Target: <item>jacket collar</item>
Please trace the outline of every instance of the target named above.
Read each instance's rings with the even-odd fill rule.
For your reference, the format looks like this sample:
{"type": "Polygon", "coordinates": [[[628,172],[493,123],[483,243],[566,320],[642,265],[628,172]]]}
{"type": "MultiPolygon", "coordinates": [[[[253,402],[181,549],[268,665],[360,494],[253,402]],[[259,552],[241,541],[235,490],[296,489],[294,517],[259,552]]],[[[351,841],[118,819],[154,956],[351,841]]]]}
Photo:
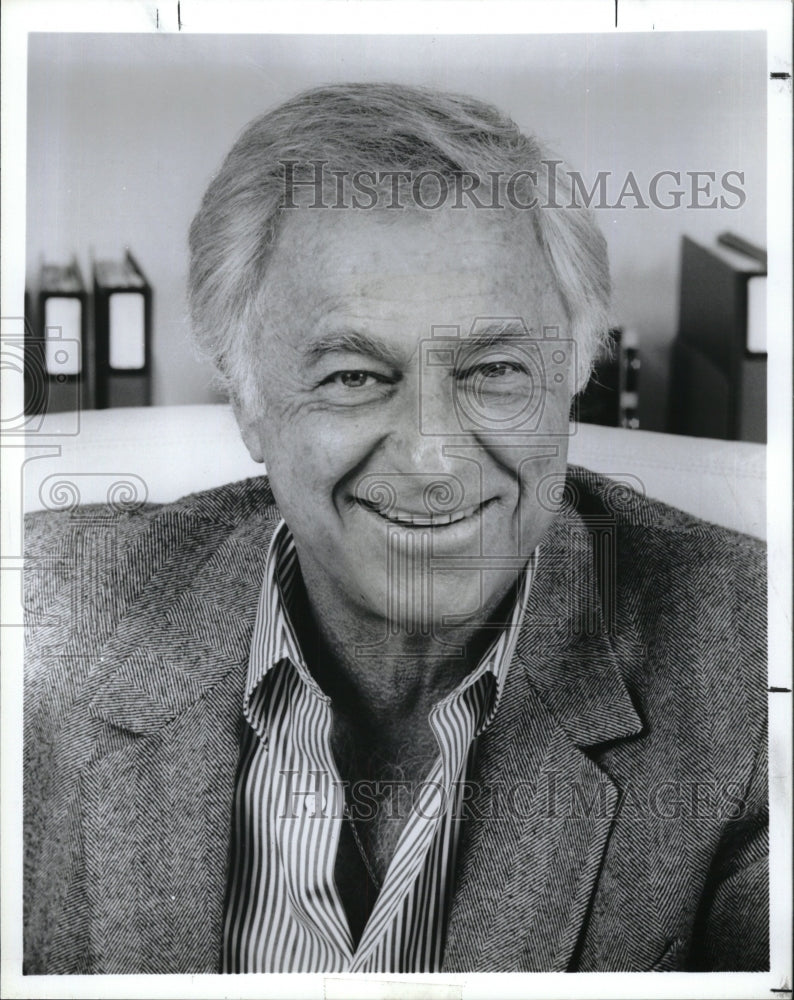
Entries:
{"type": "Polygon", "coordinates": [[[617,539],[614,517],[583,517],[569,505],[563,506],[541,546],[542,563],[530,596],[529,607],[517,645],[517,658],[544,704],[576,745],[583,748],[640,734],[642,727],[623,678],[628,660],[642,656],[633,621],[622,608],[619,621],[614,601],[617,564],[617,539]],[[620,660],[615,647],[618,630],[621,643],[620,660]]]}

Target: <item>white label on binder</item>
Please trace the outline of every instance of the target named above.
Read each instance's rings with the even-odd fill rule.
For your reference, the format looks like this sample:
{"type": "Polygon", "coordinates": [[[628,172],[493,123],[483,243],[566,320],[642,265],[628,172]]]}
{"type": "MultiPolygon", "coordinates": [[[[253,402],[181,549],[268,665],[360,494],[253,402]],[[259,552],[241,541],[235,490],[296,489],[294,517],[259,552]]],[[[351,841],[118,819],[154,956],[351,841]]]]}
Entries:
{"type": "Polygon", "coordinates": [[[109,363],[112,369],[139,370],[145,367],[145,308],[144,296],[138,292],[114,292],[109,297],[109,363]]]}
{"type": "Polygon", "coordinates": [[[53,375],[78,375],[81,371],[81,330],[82,304],[80,299],[72,297],[51,296],[45,299],[44,327],[45,331],[45,361],[47,373],[53,375]]]}
{"type": "Polygon", "coordinates": [[[766,305],[767,277],[763,275],[749,277],[747,287],[747,350],[752,353],[767,353],[767,322],[766,305]]]}

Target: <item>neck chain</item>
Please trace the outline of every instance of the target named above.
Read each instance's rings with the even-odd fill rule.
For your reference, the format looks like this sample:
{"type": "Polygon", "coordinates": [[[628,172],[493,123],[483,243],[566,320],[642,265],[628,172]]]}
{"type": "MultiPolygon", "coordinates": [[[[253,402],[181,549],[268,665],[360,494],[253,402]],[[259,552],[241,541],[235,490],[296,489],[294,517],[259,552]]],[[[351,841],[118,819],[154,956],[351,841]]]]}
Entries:
{"type": "Polygon", "coordinates": [[[355,844],[362,861],[373,884],[377,892],[380,892],[381,886],[381,882],[376,873],[359,836],[355,822],[346,803],[344,804],[344,817],[347,821],[355,844]]]}

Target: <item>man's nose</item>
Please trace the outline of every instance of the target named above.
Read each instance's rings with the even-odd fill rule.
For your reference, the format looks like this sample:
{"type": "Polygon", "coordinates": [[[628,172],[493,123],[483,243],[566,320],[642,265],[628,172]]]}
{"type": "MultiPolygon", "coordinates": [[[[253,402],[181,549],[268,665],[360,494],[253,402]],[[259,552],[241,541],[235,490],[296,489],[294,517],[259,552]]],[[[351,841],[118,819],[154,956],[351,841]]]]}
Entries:
{"type": "Polygon", "coordinates": [[[432,372],[423,376],[405,397],[390,435],[390,439],[396,466],[403,472],[427,474],[450,472],[457,461],[449,455],[448,446],[468,436],[461,425],[454,398],[454,376],[449,372],[442,371],[432,372]]]}

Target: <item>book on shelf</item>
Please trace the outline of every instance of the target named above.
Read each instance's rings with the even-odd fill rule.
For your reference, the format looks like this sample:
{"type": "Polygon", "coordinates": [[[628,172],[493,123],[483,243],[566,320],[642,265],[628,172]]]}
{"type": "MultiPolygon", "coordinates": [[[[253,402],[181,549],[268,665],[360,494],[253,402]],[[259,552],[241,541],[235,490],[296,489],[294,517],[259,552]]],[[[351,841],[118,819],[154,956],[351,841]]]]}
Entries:
{"type": "Polygon", "coordinates": [[[765,251],[732,234],[722,234],[713,245],[706,246],[686,236],[682,240],[679,322],[672,358],[669,417],[669,429],[676,433],[718,438],[762,442],[766,440],[767,278],[765,251]]]}
{"type": "Polygon", "coordinates": [[[58,412],[90,408],[93,404],[92,352],[88,334],[88,297],[76,259],[67,264],[44,263],[40,269],[38,293],[33,306],[33,296],[28,296],[31,310],[25,345],[25,411],[32,414],[58,412]]]}
{"type": "Polygon", "coordinates": [[[128,250],[122,260],[99,260],[94,263],[94,329],[96,364],[96,407],[100,408],[149,405],[151,398],[151,287],[132,254],[128,250]]]}

